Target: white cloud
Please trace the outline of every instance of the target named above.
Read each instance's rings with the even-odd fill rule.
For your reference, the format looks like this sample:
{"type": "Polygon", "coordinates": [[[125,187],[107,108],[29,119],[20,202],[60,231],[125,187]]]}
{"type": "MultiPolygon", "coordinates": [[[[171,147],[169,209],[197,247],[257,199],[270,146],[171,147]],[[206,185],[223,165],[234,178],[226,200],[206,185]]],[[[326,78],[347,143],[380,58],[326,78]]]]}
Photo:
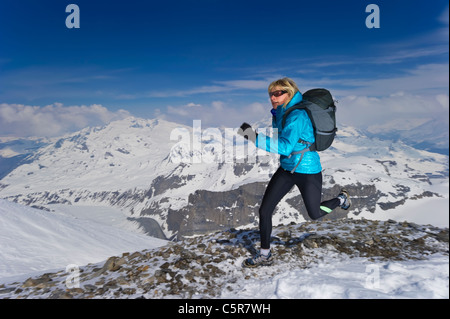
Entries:
{"type": "Polygon", "coordinates": [[[192,102],[189,103],[185,106],[192,108],[202,106],[200,104],[196,104],[192,102]]]}
{"type": "Polygon", "coordinates": [[[155,116],[167,120],[188,125],[192,125],[192,120],[201,120],[204,127],[229,127],[238,128],[244,121],[251,123],[262,119],[269,116],[270,106],[259,103],[250,103],[239,108],[233,107],[222,101],[213,101],[211,104],[205,105],[190,103],[186,105],[178,106],[169,106],[166,108],[166,112],[162,113],[159,109],[155,114],[155,116]]]}
{"type": "Polygon", "coordinates": [[[403,92],[397,92],[399,93],[379,98],[364,96],[348,96],[341,99],[337,105],[337,119],[340,123],[373,131],[385,128],[402,130],[411,129],[429,120],[439,120],[439,123],[448,125],[449,105],[449,96],[444,94],[430,95],[415,95],[403,92]]]}
{"type": "Polygon", "coordinates": [[[439,17],[438,16],[438,21],[440,21],[440,22],[448,27],[449,25],[449,6],[447,6],[439,17]]]}
{"type": "Polygon", "coordinates": [[[268,85],[270,84],[270,80],[232,80],[228,81],[217,81],[217,83],[222,85],[226,88],[240,89],[259,90],[263,90],[267,89],[268,85]]]}
{"type": "Polygon", "coordinates": [[[60,102],[45,106],[33,106],[18,104],[8,104],[4,103],[0,105],[0,136],[6,136],[27,137],[32,136],[49,137],[58,136],[66,133],[75,131],[90,126],[102,125],[108,123],[113,120],[120,119],[130,116],[128,112],[124,110],[120,110],[116,112],[112,112],[102,105],[95,104],[88,106],[64,106],[60,102]]]}
{"type": "MultiPolygon", "coordinates": [[[[412,126],[416,123],[422,123],[426,120],[448,118],[449,110],[449,101],[448,88],[449,82],[448,63],[435,63],[431,64],[422,64],[402,72],[395,76],[371,78],[344,78],[340,77],[332,78],[293,78],[300,84],[308,84],[308,88],[303,86],[302,91],[315,87],[325,87],[329,89],[335,98],[339,100],[337,117],[339,122],[359,128],[394,127],[405,129],[412,126]]],[[[215,127],[239,127],[241,123],[245,121],[250,123],[270,117],[270,104],[256,103],[248,103],[237,106],[244,101],[230,102],[215,101],[203,105],[192,102],[186,105],[178,106],[171,106],[165,109],[163,116],[168,120],[190,125],[194,119],[200,119],[204,125],[215,127]]],[[[238,81],[220,82],[225,87],[230,88],[245,87],[250,90],[265,92],[267,85],[260,81],[238,81]]]]}
{"type": "Polygon", "coordinates": [[[313,79],[309,80],[304,80],[304,82],[316,86],[323,86],[329,88],[338,99],[342,99],[342,97],[355,95],[362,96],[377,96],[375,97],[388,96],[400,92],[404,92],[415,95],[426,95],[444,93],[448,93],[449,81],[449,63],[436,63],[434,64],[428,64],[420,65],[414,68],[409,69],[396,76],[372,78],[353,78],[347,79],[333,78],[317,80],[313,79]]]}
{"type": "Polygon", "coordinates": [[[206,85],[189,89],[179,90],[165,90],[167,91],[162,90],[152,91],[142,94],[132,95],[132,98],[142,98],[140,97],[149,98],[156,98],[179,97],[183,97],[192,95],[203,94],[208,94],[224,92],[232,90],[232,88],[219,85],[206,85]]]}
{"type": "MultiPolygon", "coordinates": [[[[186,89],[174,90],[165,90],[151,91],[141,95],[132,95],[128,98],[136,98],[141,97],[150,98],[181,97],[202,94],[213,94],[218,93],[231,92],[241,90],[256,90],[254,91],[262,90],[267,90],[268,85],[270,84],[271,80],[268,79],[264,80],[240,80],[218,81],[213,81],[211,85],[205,85],[186,89]]],[[[123,98],[127,98],[127,96],[120,96],[123,98]]]]}

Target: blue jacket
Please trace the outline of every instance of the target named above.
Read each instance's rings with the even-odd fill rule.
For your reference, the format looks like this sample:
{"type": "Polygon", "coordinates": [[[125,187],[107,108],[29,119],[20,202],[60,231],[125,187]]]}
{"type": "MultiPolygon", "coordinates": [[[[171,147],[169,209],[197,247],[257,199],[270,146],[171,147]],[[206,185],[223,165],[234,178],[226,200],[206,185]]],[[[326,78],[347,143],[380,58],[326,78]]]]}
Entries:
{"type": "MultiPolygon", "coordinates": [[[[282,121],[283,115],[287,109],[302,101],[302,96],[300,92],[297,92],[285,108],[283,105],[278,106],[272,124],[273,128],[278,130],[278,139],[275,133],[273,138],[259,133],[256,142],[257,147],[272,153],[276,153],[281,155],[280,159],[281,167],[290,172],[299,162],[301,154],[289,156],[292,152],[300,151],[308,147],[307,145],[297,142],[301,139],[311,143],[315,141],[312,123],[306,111],[298,109],[291,112],[287,118],[284,128],[282,128],[282,121]]],[[[320,157],[318,153],[314,151],[304,152],[303,158],[295,173],[312,174],[320,173],[322,169],[320,161],[320,157]]]]}

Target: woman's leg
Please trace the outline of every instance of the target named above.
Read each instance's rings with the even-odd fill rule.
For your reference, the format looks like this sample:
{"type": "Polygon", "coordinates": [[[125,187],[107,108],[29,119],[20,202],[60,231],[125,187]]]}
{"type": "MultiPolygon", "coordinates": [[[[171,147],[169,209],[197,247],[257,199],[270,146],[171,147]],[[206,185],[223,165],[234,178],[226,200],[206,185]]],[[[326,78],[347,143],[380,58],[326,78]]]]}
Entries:
{"type": "Polygon", "coordinates": [[[262,249],[270,249],[270,240],[272,229],[272,215],[275,208],[280,201],[292,188],[295,184],[291,173],[284,170],[280,167],[272,177],[266,189],[259,211],[260,220],[259,224],[260,228],[261,246],[262,249]]]}
{"type": "Polygon", "coordinates": [[[311,219],[316,220],[328,214],[334,209],[340,205],[340,201],[337,197],[327,201],[321,202],[322,188],[322,172],[315,174],[303,174],[295,173],[295,182],[298,187],[300,191],[306,208],[309,215],[311,219]]]}

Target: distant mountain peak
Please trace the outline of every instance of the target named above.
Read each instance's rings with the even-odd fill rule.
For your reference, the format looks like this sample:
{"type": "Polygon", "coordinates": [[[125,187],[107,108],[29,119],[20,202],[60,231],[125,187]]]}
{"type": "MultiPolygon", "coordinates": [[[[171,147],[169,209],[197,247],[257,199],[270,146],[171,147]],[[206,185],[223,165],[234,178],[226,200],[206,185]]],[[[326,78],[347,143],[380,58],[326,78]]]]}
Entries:
{"type": "MultiPolygon", "coordinates": [[[[266,184],[279,165],[278,156],[264,152],[232,135],[233,129],[214,129],[190,127],[159,119],[143,119],[130,117],[101,127],[89,128],[62,137],[36,151],[28,160],[0,180],[0,197],[28,205],[44,206],[52,203],[102,205],[118,206],[133,217],[145,216],[156,219],[168,238],[181,234],[222,229],[230,224],[234,227],[245,223],[254,223],[257,217],[255,211],[260,203],[266,184]],[[242,214],[251,214],[249,219],[242,214]]],[[[368,137],[360,130],[340,124],[335,141],[330,149],[320,153],[324,177],[324,198],[335,196],[341,187],[346,187],[354,193],[352,216],[363,214],[370,215],[394,209],[408,201],[425,197],[448,197],[448,193],[441,193],[434,186],[435,181],[448,180],[448,156],[415,149],[401,142],[368,137]]],[[[298,190],[293,189],[277,208],[276,219],[283,223],[291,221],[296,222],[307,219],[298,190]]],[[[261,121],[260,128],[268,127],[261,121]]],[[[335,217],[347,216],[342,212],[335,217]]]]}

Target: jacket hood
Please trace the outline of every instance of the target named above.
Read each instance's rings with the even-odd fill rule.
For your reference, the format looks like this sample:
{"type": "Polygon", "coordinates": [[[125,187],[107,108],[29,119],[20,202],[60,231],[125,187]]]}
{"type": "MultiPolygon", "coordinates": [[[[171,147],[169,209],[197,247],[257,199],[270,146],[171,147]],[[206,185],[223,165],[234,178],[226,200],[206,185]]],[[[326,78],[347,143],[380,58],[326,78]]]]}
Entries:
{"type": "Polygon", "coordinates": [[[288,108],[301,102],[303,98],[301,93],[300,92],[296,92],[298,93],[295,93],[291,100],[287,105],[285,108],[288,108]]]}

